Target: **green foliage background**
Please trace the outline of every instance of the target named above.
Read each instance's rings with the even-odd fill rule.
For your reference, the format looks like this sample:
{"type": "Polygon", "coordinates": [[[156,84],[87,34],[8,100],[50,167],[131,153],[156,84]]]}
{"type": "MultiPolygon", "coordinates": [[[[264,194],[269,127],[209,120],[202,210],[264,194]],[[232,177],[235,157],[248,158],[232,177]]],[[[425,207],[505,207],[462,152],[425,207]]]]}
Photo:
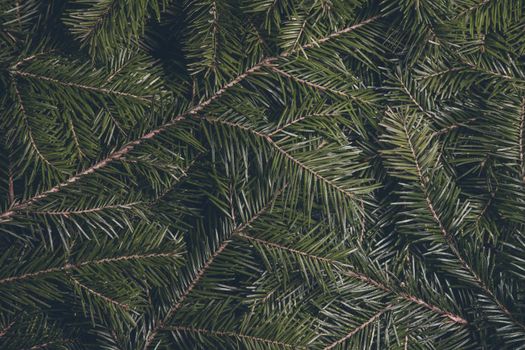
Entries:
{"type": "Polygon", "coordinates": [[[0,349],[525,349],[525,0],[0,0],[0,349]]]}

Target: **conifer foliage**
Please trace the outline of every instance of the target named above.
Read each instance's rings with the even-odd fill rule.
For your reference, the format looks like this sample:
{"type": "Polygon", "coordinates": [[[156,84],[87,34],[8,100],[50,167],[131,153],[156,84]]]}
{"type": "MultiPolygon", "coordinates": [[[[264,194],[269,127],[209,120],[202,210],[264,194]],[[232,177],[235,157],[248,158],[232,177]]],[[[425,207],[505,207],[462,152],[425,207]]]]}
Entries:
{"type": "Polygon", "coordinates": [[[525,0],[0,0],[0,349],[525,349],[525,0]]]}

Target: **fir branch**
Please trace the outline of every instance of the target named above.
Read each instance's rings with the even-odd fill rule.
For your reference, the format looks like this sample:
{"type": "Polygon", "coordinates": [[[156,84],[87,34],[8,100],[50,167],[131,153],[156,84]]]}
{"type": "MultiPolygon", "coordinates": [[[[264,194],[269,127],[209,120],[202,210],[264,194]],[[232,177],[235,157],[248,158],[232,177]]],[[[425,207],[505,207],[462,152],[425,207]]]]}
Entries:
{"type": "Polygon", "coordinates": [[[86,157],[84,153],[81,148],[79,140],[73,124],[72,118],[68,117],[65,118],[67,118],[67,122],[69,129],[71,132],[74,143],[78,153],[79,159],[81,160],[86,157]]]}
{"type": "Polygon", "coordinates": [[[340,339],[337,340],[324,348],[324,350],[330,350],[343,343],[367,327],[372,323],[376,322],[384,313],[390,310],[393,306],[394,305],[389,304],[366,321],[351,331],[346,335],[340,339]]]}
{"type": "Polygon", "coordinates": [[[313,169],[294,157],[288,152],[278,145],[274,140],[267,136],[266,140],[285,157],[310,174],[320,181],[325,183],[331,187],[335,189],[341,193],[345,196],[352,199],[356,199],[357,197],[355,193],[351,191],[347,190],[342,187],[338,185],[333,181],[320,174],[320,173],[313,169]]]}
{"type": "Polygon", "coordinates": [[[346,267],[349,267],[349,265],[340,262],[336,260],[331,259],[318,256],[292,248],[287,247],[283,245],[268,241],[258,238],[247,235],[248,234],[239,233],[238,236],[249,241],[255,242],[265,246],[281,250],[283,250],[315,260],[334,265],[346,267]]]}
{"type": "Polygon", "coordinates": [[[212,41],[213,51],[211,63],[212,65],[212,69],[215,70],[218,68],[218,49],[220,44],[219,37],[219,15],[216,0],[212,0],[211,7],[209,12],[212,16],[211,25],[211,29],[212,41]]]}
{"type": "Polygon", "coordinates": [[[350,270],[351,266],[350,266],[339,261],[318,256],[279,244],[244,234],[240,234],[239,237],[251,241],[256,242],[262,245],[275,249],[283,250],[312,259],[325,263],[331,264],[338,267],[347,276],[384,291],[390,294],[396,295],[410,302],[426,308],[448,319],[453,323],[463,325],[467,325],[468,321],[463,318],[448,311],[443,310],[436,306],[428,303],[414,296],[404,292],[400,292],[393,288],[391,288],[380,282],[364,274],[350,270]]]}
{"type": "Polygon", "coordinates": [[[92,38],[96,33],[103,25],[105,21],[110,20],[110,16],[117,6],[119,2],[118,0],[112,0],[108,5],[105,10],[100,13],[96,21],[91,26],[87,26],[87,31],[82,35],[83,39],[84,40],[92,38]]]}
{"type": "Polygon", "coordinates": [[[365,25],[375,21],[382,17],[382,15],[376,15],[351,26],[345,28],[335,32],[325,37],[311,43],[302,46],[300,50],[304,50],[312,48],[317,47],[324,43],[335,39],[340,36],[351,32],[365,25]]]}
{"type": "Polygon", "coordinates": [[[475,348],[513,348],[525,341],[525,328],[520,297],[525,291],[519,282],[525,274],[523,227],[525,204],[525,75],[523,68],[525,8],[521,0],[430,0],[377,1],[349,0],[321,0],[313,4],[298,0],[187,0],[183,2],[142,0],[125,4],[115,0],[94,0],[49,2],[12,0],[0,7],[0,127],[5,132],[0,160],[0,230],[7,234],[1,236],[0,301],[0,347],[19,349],[76,348],[84,341],[95,348],[230,347],[321,349],[384,347],[475,348]],[[289,181],[285,198],[273,205],[282,190],[269,194],[281,181],[289,181]],[[45,55],[56,48],[69,64],[45,55]]]}
{"type": "Polygon", "coordinates": [[[423,107],[417,100],[416,98],[408,88],[402,78],[398,77],[398,79],[397,79],[400,84],[402,88],[402,90],[409,98],[412,103],[424,114],[428,116],[432,121],[432,115],[427,111],[423,107]]]}
{"type": "Polygon", "coordinates": [[[13,204],[15,200],[14,181],[14,177],[12,164],[11,160],[11,156],[8,152],[7,159],[8,157],[8,206],[14,205],[13,204]]]}
{"type": "Polygon", "coordinates": [[[463,71],[467,68],[463,67],[454,67],[432,73],[430,74],[421,74],[418,78],[418,80],[422,80],[429,79],[444,75],[451,73],[461,71],[463,71]]]}
{"type": "Polygon", "coordinates": [[[521,101],[519,119],[519,135],[518,133],[519,140],[518,140],[520,160],[521,176],[524,183],[525,183],[525,147],[523,143],[525,142],[525,97],[522,97],[521,101]]]}
{"type": "Polygon", "coordinates": [[[468,8],[467,8],[458,14],[456,15],[454,19],[457,19],[477,10],[482,7],[494,0],[483,0],[478,3],[468,8]]]}
{"type": "Polygon", "coordinates": [[[298,349],[306,349],[306,346],[299,346],[292,344],[285,343],[280,341],[258,337],[240,333],[229,331],[211,330],[200,328],[195,328],[191,326],[177,325],[179,326],[172,326],[164,328],[163,330],[174,331],[179,331],[195,333],[199,334],[210,335],[218,337],[231,337],[250,341],[255,343],[259,343],[289,348],[298,349]]]}
{"type": "MultiPolygon", "coordinates": [[[[28,131],[28,135],[30,143],[35,152],[42,161],[50,167],[54,167],[50,161],[42,154],[37,145],[33,135],[32,128],[31,128],[24,104],[16,82],[16,77],[12,81],[15,94],[18,101],[19,109],[22,116],[23,121],[28,131]]],[[[0,217],[1,219],[1,214],[0,217]]]]}
{"type": "Polygon", "coordinates": [[[266,135],[271,138],[276,135],[282,132],[289,127],[295,124],[308,119],[308,118],[315,117],[332,117],[339,116],[339,114],[333,113],[319,113],[315,114],[312,114],[301,116],[281,125],[277,128],[271,132],[266,135]]]}
{"type": "Polygon", "coordinates": [[[242,125],[237,123],[233,123],[222,119],[204,117],[200,120],[205,120],[211,123],[218,123],[246,131],[264,140],[280,154],[303,170],[310,174],[318,180],[325,183],[347,197],[353,199],[357,198],[356,194],[343,188],[331,180],[322,175],[317,171],[295,157],[276,143],[269,134],[265,134],[242,125]]]}
{"type": "Polygon", "coordinates": [[[144,102],[150,103],[152,102],[151,98],[147,98],[129,93],[124,92],[116,90],[76,83],[63,81],[50,77],[21,71],[17,69],[12,69],[11,72],[14,75],[26,78],[30,78],[47,82],[52,83],[63,86],[70,87],[102,94],[111,95],[130,98],[144,102]]]}
{"type": "Polygon", "coordinates": [[[184,302],[192,291],[201,280],[214,261],[228,246],[234,237],[241,235],[243,231],[251,225],[262,215],[270,209],[275,201],[281,194],[284,188],[277,191],[269,202],[258,211],[252,215],[250,219],[233,229],[228,239],[224,240],[196,273],[191,281],[181,294],[178,299],[177,303],[170,308],[163,319],[154,323],[154,327],[150,330],[144,346],[144,350],[148,348],[154,340],[160,330],[164,328],[166,324],[182,306],[184,302]]]}
{"type": "Polygon", "coordinates": [[[39,278],[49,274],[77,270],[87,266],[96,265],[112,264],[113,263],[125,261],[143,260],[166,257],[172,257],[180,255],[180,252],[159,253],[138,254],[118,256],[116,257],[90,260],[74,264],[67,263],[59,267],[53,267],[23,274],[15,276],[6,277],[0,280],[0,285],[23,281],[30,279],[39,278]]]}
{"type": "Polygon", "coordinates": [[[441,135],[446,134],[458,128],[468,126],[468,124],[476,121],[479,119],[474,117],[475,118],[470,118],[464,121],[465,122],[454,123],[446,127],[436,131],[430,136],[432,137],[436,137],[441,135]]]}
{"type": "Polygon", "coordinates": [[[76,341],[72,339],[63,339],[59,340],[51,341],[35,345],[34,345],[29,348],[21,349],[24,350],[35,350],[44,349],[48,348],[52,346],[63,345],[67,345],[74,344],[76,341]]]}
{"type": "Polygon", "coordinates": [[[214,261],[228,246],[232,240],[228,239],[223,241],[220,245],[197,272],[192,280],[184,291],[180,296],[178,302],[172,307],[168,311],[165,318],[155,326],[151,331],[145,346],[145,350],[154,339],[158,331],[163,328],[165,323],[178,311],[191,292],[197,285],[204,276],[206,272],[212,265],[214,261]]]}
{"type": "Polygon", "coordinates": [[[432,201],[429,195],[429,179],[423,175],[422,171],[415,148],[412,142],[409,130],[407,128],[406,120],[404,117],[403,122],[404,131],[406,136],[407,143],[411,151],[418,176],[420,187],[424,194],[428,209],[434,220],[438,225],[441,232],[450,249],[461,265],[472,277],[481,290],[487,295],[510,320],[521,328],[525,330],[525,325],[518,321],[511,313],[506,306],[502,304],[491,290],[487,286],[473,269],[462,256],[454,240],[454,238],[448,231],[436,210],[432,201]]]}
{"type": "Polygon", "coordinates": [[[76,210],[58,211],[34,211],[31,213],[38,215],[42,215],[61,216],[68,217],[72,215],[79,215],[99,212],[104,210],[111,209],[129,209],[137,205],[145,203],[146,202],[137,201],[128,203],[111,205],[106,205],[98,207],[89,208],[76,210]]]}
{"type": "Polygon", "coordinates": [[[69,275],[70,280],[76,285],[85,290],[90,294],[96,297],[101,299],[106,302],[117,306],[127,311],[132,310],[130,306],[128,304],[124,304],[117,301],[109,297],[102,294],[102,293],[98,292],[82,283],[75,278],[73,276],[69,275]]]}
{"type": "MultiPolygon", "coordinates": [[[[290,56],[295,51],[285,51],[280,56],[266,58],[239,75],[214,93],[211,97],[201,102],[187,111],[174,117],[168,122],[149,132],[137,139],[129,142],[118,150],[111,153],[104,158],[88,168],[76,174],[59,184],[50,189],[35,195],[19,203],[8,210],[0,214],[0,220],[8,220],[18,212],[47,197],[51,194],[59,192],[63,188],[67,187],[76,182],[85,176],[91,174],[113,162],[120,159],[130,152],[137,146],[154,137],[184,120],[188,117],[196,115],[228,91],[243,81],[243,80],[279,59],[290,56]]],[[[380,18],[382,16],[375,16],[368,19],[322,38],[318,40],[316,45],[310,44],[302,46],[303,51],[304,50],[317,46],[328,41],[333,40],[342,35],[353,31],[380,18]]],[[[21,61],[11,68],[18,72],[16,67],[21,61]]]]}
{"type": "Polygon", "coordinates": [[[0,338],[6,335],[16,322],[16,320],[14,320],[9,323],[2,329],[0,331],[0,338]]]}
{"type": "Polygon", "coordinates": [[[51,51],[45,51],[41,52],[25,57],[21,59],[11,66],[11,71],[17,71],[19,67],[23,64],[31,61],[40,56],[49,54],[53,52],[53,50],[49,50],[51,51]]]}
{"type": "Polygon", "coordinates": [[[344,97],[353,97],[342,91],[336,90],[317,84],[297,77],[276,67],[272,65],[270,68],[273,71],[291,80],[297,81],[299,83],[313,88],[314,89],[319,90],[324,92],[328,92],[344,97]]]}

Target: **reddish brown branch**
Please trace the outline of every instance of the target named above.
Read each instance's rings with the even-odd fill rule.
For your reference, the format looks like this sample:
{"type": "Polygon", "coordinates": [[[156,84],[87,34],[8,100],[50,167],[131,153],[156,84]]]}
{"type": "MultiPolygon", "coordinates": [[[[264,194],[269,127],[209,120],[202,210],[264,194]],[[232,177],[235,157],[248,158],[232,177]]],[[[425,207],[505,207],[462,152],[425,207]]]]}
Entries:
{"type": "Polygon", "coordinates": [[[97,265],[118,262],[122,261],[139,260],[164,257],[173,257],[181,254],[178,252],[170,252],[166,253],[138,254],[93,260],[86,261],[76,264],[67,264],[60,266],[23,274],[18,276],[13,276],[0,279],[0,285],[40,277],[47,274],[79,269],[89,265],[97,265]]]}
{"type": "Polygon", "coordinates": [[[331,264],[341,269],[342,273],[350,278],[355,279],[391,294],[397,295],[406,300],[426,308],[449,319],[455,323],[463,325],[469,324],[466,320],[459,316],[447,311],[441,309],[407,293],[397,291],[363,274],[350,270],[350,265],[344,263],[339,261],[314,255],[306,252],[297,250],[283,245],[257,238],[244,234],[239,234],[240,237],[250,241],[253,241],[271,248],[283,250],[315,260],[325,263],[331,264]]]}
{"type": "MultiPolygon", "coordinates": [[[[188,286],[183,292],[174,306],[170,308],[164,318],[155,324],[145,342],[144,349],[145,350],[149,347],[158,333],[180,308],[191,292],[203,277],[214,261],[227,247],[231,241],[231,238],[224,241],[197,272],[188,286]]],[[[277,191],[273,198],[262,208],[258,212],[254,213],[252,217],[244,223],[238,226],[231,232],[230,237],[241,236],[243,231],[268,210],[270,209],[274,202],[282,192],[284,190],[282,189],[277,191]]]]}
{"type": "Polygon", "coordinates": [[[387,305],[386,307],[374,315],[369,319],[362,324],[351,331],[348,334],[334,342],[324,348],[324,350],[328,350],[332,349],[342,343],[343,343],[359,332],[367,327],[378,319],[386,312],[392,308],[392,305],[387,305]]]}
{"type": "Polygon", "coordinates": [[[229,331],[225,331],[211,330],[179,325],[181,326],[174,326],[166,328],[164,330],[174,331],[178,331],[189,332],[208,335],[219,337],[232,337],[241,339],[245,339],[250,341],[258,343],[262,343],[284,347],[296,349],[306,349],[306,346],[299,346],[271,339],[263,338],[240,333],[233,332],[229,331]]]}
{"type": "MultiPolygon", "coordinates": [[[[174,117],[170,121],[147,133],[137,139],[126,144],[118,150],[111,153],[104,158],[93,165],[52,188],[25,200],[6,211],[0,214],[0,221],[9,219],[19,211],[27,209],[31,205],[38,201],[47,197],[76,182],[82,178],[103,168],[112,162],[120,159],[130,152],[137,146],[161,133],[189,116],[196,115],[209,105],[219,98],[230,89],[237,85],[249,76],[269,65],[280,58],[285,58],[295,52],[295,50],[283,52],[281,55],[264,59],[254,66],[250,68],[222,87],[209,98],[187,111],[174,117]]],[[[308,44],[301,47],[302,50],[308,49],[352,31],[381,17],[379,16],[374,16],[362,22],[346,28],[342,30],[320,39],[314,44],[308,44]]],[[[32,76],[39,78],[43,78],[32,74],[18,71],[18,66],[24,62],[34,58],[36,54],[19,62],[12,67],[13,74],[32,76]]],[[[107,93],[120,94],[127,94],[105,89],[107,93]]],[[[102,88],[80,86],[76,86],[83,88],[99,90],[102,88]]],[[[57,82],[72,86],[75,86],[80,84],[57,82]]],[[[43,77],[44,80],[56,81],[55,79],[43,77]]]]}

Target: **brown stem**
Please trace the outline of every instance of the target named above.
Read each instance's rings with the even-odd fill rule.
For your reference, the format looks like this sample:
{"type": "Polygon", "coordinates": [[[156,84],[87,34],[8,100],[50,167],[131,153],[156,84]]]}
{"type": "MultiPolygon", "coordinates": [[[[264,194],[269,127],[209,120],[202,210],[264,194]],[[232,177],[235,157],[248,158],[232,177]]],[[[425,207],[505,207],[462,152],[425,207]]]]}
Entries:
{"type": "Polygon", "coordinates": [[[129,209],[136,205],[143,203],[144,202],[133,202],[129,203],[104,206],[99,207],[84,209],[77,210],[59,211],[37,211],[33,212],[34,214],[41,215],[61,216],[68,217],[72,215],[76,215],[92,213],[102,211],[108,209],[129,209]]]}
{"type": "Polygon", "coordinates": [[[0,285],[40,277],[47,274],[79,269],[85,266],[92,265],[98,265],[122,261],[139,260],[164,257],[171,257],[180,255],[180,252],[170,252],[166,253],[138,254],[93,260],[86,261],[75,264],[69,264],[69,263],[59,267],[55,267],[28,273],[17,276],[13,276],[0,279],[0,285]]]}
{"type": "Polygon", "coordinates": [[[172,307],[168,311],[164,318],[154,325],[150,332],[149,336],[147,338],[144,346],[144,350],[148,348],[158,333],[180,308],[191,292],[203,277],[214,261],[227,247],[232,240],[231,238],[241,235],[243,231],[262,215],[269,210],[275,201],[280,195],[284,189],[284,188],[277,191],[272,199],[262,208],[257,212],[248,220],[244,223],[236,227],[230,234],[230,239],[225,240],[208,259],[198,271],[188,286],[180,296],[178,302],[172,307]]]}
{"type": "Polygon", "coordinates": [[[405,122],[403,122],[404,129],[408,144],[413,157],[421,188],[426,200],[428,209],[434,220],[438,225],[441,232],[450,249],[463,268],[470,274],[480,289],[484,291],[487,294],[506,316],[521,328],[525,330],[525,326],[515,319],[507,308],[498,300],[494,294],[486,285],[479,276],[463,257],[460,252],[454,240],[453,236],[449,233],[436,210],[428,193],[429,181],[423,174],[415,148],[412,142],[411,137],[405,122]]]}
{"type": "MultiPolygon", "coordinates": [[[[14,206],[10,209],[0,214],[0,221],[7,220],[18,212],[17,211],[25,209],[29,206],[53,193],[59,192],[62,189],[76,182],[85,176],[91,174],[113,162],[120,159],[130,152],[137,146],[161,133],[181,121],[192,115],[196,115],[209,105],[222,96],[227,91],[241,82],[249,76],[260,70],[264,67],[270,65],[279,58],[284,58],[289,56],[296,51],[284,51],[281,55],[264,59],[254,66],[250,68],[222,87],[209,98],[183,113],[174,117],[168,122],[151,131],[137,139],[126,144],[120,149],[109,154],[103,159],[95,164],[48,190],[34,196],[14,206]]],[[[342,30],[320,39],[315,44],[309,44],[302,47],[303,50],[311,48],[333,39],[343,34],[348,33],[380,18],[382,16],[374,16],[364,21],[346,28],[342,30]]],[[[17,67],[25,60],[21,60],[11,68],[17,73],[17,67]]]]}
{"type": "Polygon", "coordinates": [[[351,266],[339,261],[314,255],[306,252],[297,250],[277,243],[271,242],[244,234],[239,234],[239,237],[247,240],[252,241],[271,248],[283,250],[315,260],[333,265],[341,269],[343,274],[349,277],[360,281],[391,294],[397,295],[406,300],[426,308],[449,319],[455,323],[465,325],[469,323],[466,320],[459,316],[447,311],[445,311],[418,298],[409,294],[403,292],[399,292],[373,279],[366,275],[350,270],[351,266]]]}
{"type": "Polygon", "coordinates": [[[525,159],[524,155],[525,151],[524,147],[525,119],[525,97],[523,97],[521,102],[519,118],[519,155],[522,180],[525,184],[525,159]]]}
{"type": "Polygon", "coordinates": [[[14,178],[13,174],[12,165],[9,153],[7,157],[8,159],[8,206],[10,206],[14,203],[15,199],[14,182],[14,178]]]}
{"type": "Polygon", "coordinates": [[[82,289],[86,290],[89,293],[100,299],[104,300],[104,301],[117,306],[125,310],[130,310],[130,306],[128,304],[124,304],[117,301],[100,293],[85,285],[72,276],[70,276],[71,281],[82,289]]]}
{"type": "Polygon", "coordinates": [[[200,328],[195,328],[195,327],[179,325],[166,328],[162,330],[175,331],[179,331],[195,333],[215,336],[220,337],[232,337],[236,338],[249,340],[249,341],[267,344],[277,346],[296,349],[306,349],[306,346],[299,346],[290,344],[275,340],[252,336],[245,334],[228,331],[211,330],[200,328]]]}
{"type": "Polygon", "coordinates": [[[374,315],[369,319],[362,324],[351,331],[348,334],[334,342],[324,348],[324,350],[328,350],[332,349],[338,345],[345,342],[357,333],[369,326],[370,324],[374,322],[379,318],[386,312],[392,308],[392,305],[387,305],[386,307],[374,315]]]}
{"type": "Polygon", "coordinates": [[[1,330],[0,331],[0,338],[4,336],[12,327],[16,322],[15,319],[8,324],[1,330]]]}
{"type": "Polygon", "coordinates": [[[290,161],[298,166],[305,171],[309,173],[313,176],[320,181],[325,183],[334,188],[341,193],[349,198],[356,199],[356,194],[350,191],[349,191],[338,185],[333,181],[327,178],[314,169],[313,169],[306,164],[297,159],[281,147],[271,138],[270,134],[265,134],[258,131],[237,123],[233,123],[222,119],[210,118],[205,117],[201,119],[208,121],[212,123],[218,123],[247,131],[263,139],[267,142],[286,158],[290,161]]]}
{"type": "Polygon", "coordinates": [[[105,88],[69,82],[61,81],[57,79],[45,76],[17,70],[11,70],[11,74],[27,78],[31,78],[48,82],[64,86],[77,88],[83,90],[91,91],[103,94],[115,95],[125,97],[131,98],[145,102],[151,102],[151,99],[136,95],[128,93],[105,88]]]}

